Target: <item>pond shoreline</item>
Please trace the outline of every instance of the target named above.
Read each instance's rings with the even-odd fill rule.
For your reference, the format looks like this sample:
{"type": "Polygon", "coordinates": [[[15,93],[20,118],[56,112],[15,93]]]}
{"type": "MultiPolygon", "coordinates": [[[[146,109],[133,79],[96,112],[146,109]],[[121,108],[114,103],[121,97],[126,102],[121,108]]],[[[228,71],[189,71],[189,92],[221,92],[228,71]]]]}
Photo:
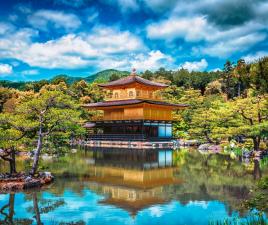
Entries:
{"type": "Polygon", "coordinates": [[[47,172],[43,172],[45,173],[39,173],[38,176],[34,177],[28,175],[24,173],[20,173],[12,175],[4,174],[0,174],[0,193],[7,193],[15,191],[22,191],[34,188],[39,188],[45,185],[47,185],[53,182],[54,181],[54,177],[51,173],[47,172]]]}

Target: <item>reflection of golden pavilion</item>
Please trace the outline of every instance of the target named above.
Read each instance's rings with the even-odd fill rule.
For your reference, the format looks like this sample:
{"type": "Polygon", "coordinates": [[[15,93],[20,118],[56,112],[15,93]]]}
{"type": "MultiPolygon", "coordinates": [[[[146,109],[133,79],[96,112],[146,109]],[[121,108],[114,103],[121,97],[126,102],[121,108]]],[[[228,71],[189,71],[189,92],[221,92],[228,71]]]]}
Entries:
{"type": "MultiPolygon", "coordinates": [[[[101,193],[107,195],[106,199],[101,201],[101,203],[114,205],[122,208],[128,211],[133,215],[134,215],[140,210],[148,207],[154,204],[159,204],[166,201],[163,191],[165,185],[169,185],[179,183],[179,180],[174,178],[174,172],[175,168],[172,167],[172,154],[171,150],[163,150],[159,151],[155,150],[151,151],[136,150],[136,160],[132,161],[130,166],[126,166],[128,161],[125,161],[125,167],[117,161],[115,166],[114,158],[118,158],[118,154],[112,155],[109,151],[105,151],[100,154],[98,149],[97,156],[95,154],[95,165],[90,168],[90,176],[89,180],[92,181],[90,188],[101,193]]],[[[122,159],[127,154],[124,149],[121,155],[122,159]]]]}

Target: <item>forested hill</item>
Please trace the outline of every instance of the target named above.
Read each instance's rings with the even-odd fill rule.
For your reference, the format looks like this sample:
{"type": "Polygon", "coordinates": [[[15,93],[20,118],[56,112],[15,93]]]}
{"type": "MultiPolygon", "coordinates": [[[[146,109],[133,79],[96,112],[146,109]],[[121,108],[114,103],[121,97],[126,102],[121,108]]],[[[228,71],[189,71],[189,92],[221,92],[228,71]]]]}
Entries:
{"type": "Polygon", "coordinates": [[[62,80],[66,82],[69,86],[70,85],[81,80],[85,80],[85,81],[90,83],[95,81],[96,82],[105,82],[109,81],[114,75],[117,78],[124,76],[126,76],[130,73],[127,71],[121,71],[113,69],[107,69],[91,75],[86,77],[76,77],[68,75],[62,74],[63,75],[58,75],[48,80],[33,81],[23,82],[24,81],[14,82],[6,80],[0,80],[0,86],[22,90],[27,89],[28,86],[31,86],[37,84],[53,83],[57,83],[62,80]]]}

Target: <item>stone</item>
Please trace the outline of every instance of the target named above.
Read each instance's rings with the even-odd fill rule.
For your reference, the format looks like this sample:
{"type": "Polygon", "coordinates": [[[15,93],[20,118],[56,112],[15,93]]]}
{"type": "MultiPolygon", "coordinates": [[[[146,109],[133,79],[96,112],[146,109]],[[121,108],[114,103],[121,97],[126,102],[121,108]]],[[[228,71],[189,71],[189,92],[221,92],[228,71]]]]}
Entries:
{"type": "Polygon", "coordinates": [[[210,145],[208,148],[208,150],[215,152],[220,152],[222,149],[223,148],[219,145],[210,145]]]}
{"type": "Polygon", "coordinates": [[[71,149],[71,153],[77,153],[77,149],[71,149]]]}
{"type": "Polygon", "coordinates": [[[208,147],[211,145],[207,143],[205,144],[201,144],[198,148],[198,150],[203,150],[201,151],[205,150],[208,150],[208,147]]]}
{"type": "Polygon", "coordinates": [[[32,181],[32,177],[29,176],[25,178],[25,182],[29,182],[32,181]]]}

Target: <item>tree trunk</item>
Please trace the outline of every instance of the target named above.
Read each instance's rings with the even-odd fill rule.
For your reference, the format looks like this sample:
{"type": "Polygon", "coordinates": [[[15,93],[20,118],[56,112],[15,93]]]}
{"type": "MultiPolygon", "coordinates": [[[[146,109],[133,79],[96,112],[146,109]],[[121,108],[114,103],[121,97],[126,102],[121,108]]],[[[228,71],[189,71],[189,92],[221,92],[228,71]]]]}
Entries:
{"type": "Polygon", "coordinates": [[[238,93],[237,94],[239,98],[241,94],[241,82],[239,80],[238,85],[238,93]]]}
{"type": "Polygon", "coordinates": [[[254,166],[253,175],[255,180],[260,179],[262,177],[262,173],[260,167],[259,160],[255,159],[254,162],[254,166]]]}
{"type": "Polygon", "coordinates": [[[16,159],[15,150],[12,146],[11,150],[9,163],[10,165],[10,174],[14,174],[17,173],[16,170],[16,159]]]}
{"type": "Polygon", "coordinates": [[[214,142],[213,141],[209,136],[208,132],[206,131],[204,132],[205,136],[205,137],[208,143],[213,144],[214,142]]]}
{"type": "Polygon", "coordinates": [[[9,201],[9,220],[10,224],[13,224],[14,211],[15,199],[15,194],[10,194],[9,201]]]}
{"type": "Polygon", "coordinates": [[[42,126],[40,123],[40,126],[38,134],[38,139],[37,148],[34,155],[34,160],[30,174],[32,175],[32,176],[36,174],[38,167],[39,159],[42,147],[43,139],[42,130],[42,126]]]}
{"type": "Polygon", "coordinates": [[[258,137],[253,137],[252,140],[253,138],[254,150],[254,151],[258,151],[259,150],[260,142],[260,138],[258,137]]]}
{"type": "Polygon", "coordinates": [[[41,218],[39,209],[38,202],[37,194],[35,191],[33,194],[33,203],[35,215],[37,225],[43,225],[42,221],[41,223],[41,218]]]}

